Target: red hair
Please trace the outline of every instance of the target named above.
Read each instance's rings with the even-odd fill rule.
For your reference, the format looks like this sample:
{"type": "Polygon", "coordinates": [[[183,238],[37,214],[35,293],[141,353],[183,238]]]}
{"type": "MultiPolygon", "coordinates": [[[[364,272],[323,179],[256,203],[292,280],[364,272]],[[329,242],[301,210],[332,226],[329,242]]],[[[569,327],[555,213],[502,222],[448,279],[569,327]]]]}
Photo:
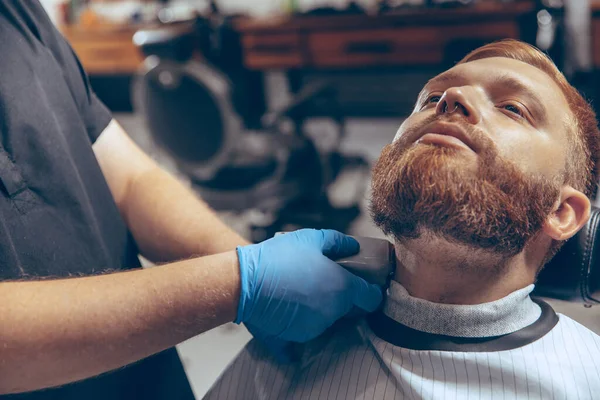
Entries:
{"type": "Polygon", "coordinates": [[[471,52],[458,63],[459,64],[492,57],[502,57],[517,60],[528,64],[546,73],[560,88],[568,103],[573,116],[569,122],[567,129],[572,132],[573,138],[568,149],[567,160],[565,168],[565,183],[584,193],[590,198],[594,197],[599,179],[600,157],[600,134],[595,113],[589,104],[579,93],[575,88],[571,86],[549,57],[533,46],[519,41],[509,39],[485,45],[471,52]]]}

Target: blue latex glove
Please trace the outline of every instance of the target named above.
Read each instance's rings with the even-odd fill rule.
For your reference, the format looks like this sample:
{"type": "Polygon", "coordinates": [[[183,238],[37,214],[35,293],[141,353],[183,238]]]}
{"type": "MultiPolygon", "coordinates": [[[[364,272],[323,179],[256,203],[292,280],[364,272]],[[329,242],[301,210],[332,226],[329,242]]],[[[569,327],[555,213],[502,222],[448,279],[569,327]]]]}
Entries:
{"type": "Polygon", "coordinates": [[[317,336],[356,306],[370,312],[378,307],[382,299],[381,289],[376,285],[371,284],[347,271],[330,259],[351,256],[359,251],[359,243],[352,238],[336,231],[304,229],[282,235],[258,244],[237,248],[241,275],[241,293],[236,323],[245,323],[251,332],[264,340],[269,338],[282,347],[286,341],[305,342],[317,336]]]}

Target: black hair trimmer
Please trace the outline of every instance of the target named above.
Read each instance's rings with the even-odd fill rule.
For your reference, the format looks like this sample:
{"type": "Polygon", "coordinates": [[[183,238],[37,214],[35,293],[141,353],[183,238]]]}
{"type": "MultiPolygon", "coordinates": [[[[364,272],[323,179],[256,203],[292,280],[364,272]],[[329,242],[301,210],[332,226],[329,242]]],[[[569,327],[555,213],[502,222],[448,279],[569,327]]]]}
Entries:
{"type": "Polygon", "coordinates": [[[368,237],[352,236],[360,243],[360,249],[358,253],[352,256],[334,260],[340,265],[349,271],[371,283],[376,284],[385,289],[388,285],[390,280],[393,276],[395,271],[395,264],[396,260],[394,246],[388,240],[368,237]]]}
{"type": "MultiPolygon", "coordinates": [[[[386,288],[395,271],[395,265],[396,259],[393,245],[388,240],[376,238],[356,236],[350,236],[359,242],[360,248],[359,252],[352,256],[336,259],[334,259],[338,264],[354,274],[364,279],[368,282],[386,288]]],[[[284,234],[286,232],[277,232],[276,236],[284,234]]]]}

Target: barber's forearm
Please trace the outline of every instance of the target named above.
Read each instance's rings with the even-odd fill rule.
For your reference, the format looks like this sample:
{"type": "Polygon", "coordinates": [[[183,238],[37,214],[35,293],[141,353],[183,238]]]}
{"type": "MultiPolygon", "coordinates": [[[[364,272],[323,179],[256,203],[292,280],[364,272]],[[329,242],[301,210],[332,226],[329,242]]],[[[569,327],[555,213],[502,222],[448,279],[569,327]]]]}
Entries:
{"type": "Polygon", "coordinates": [[[0,283],[0,394],[34,390],[59,385],[97,375],[133,362],[170,347],[206,330],[235,319],[239,297],[239,268],[235,251],[148,269],[91,277],[48,281],[0,283]]]}
{"type": "Polygon", "coordinates": [[[249,243],[223,223],[208,206],[186,187],[169,174],[157,167],[143,173],[134,180],[128,189],[125,201],[120,205],[122,213],[143,255],[153,261],[171,261],[201,255],[215,254],[235,249],[237,245],[245,245],[249,243]]]}

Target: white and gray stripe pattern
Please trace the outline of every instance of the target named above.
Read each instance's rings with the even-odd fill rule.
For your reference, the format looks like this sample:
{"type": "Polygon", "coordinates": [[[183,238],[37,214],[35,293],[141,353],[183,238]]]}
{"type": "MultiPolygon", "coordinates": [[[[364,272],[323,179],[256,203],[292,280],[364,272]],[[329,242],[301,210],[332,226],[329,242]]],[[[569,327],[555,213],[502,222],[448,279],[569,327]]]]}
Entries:
{"type": "Polygon", "coordinates": [[[497,352],[464,352],[411,350],[391,345],[372,334],[365,324],[360,324],[342,334],[338,333],[314,356],[301,363],[284,365],[276,363],[256,341],[252,341],[228,369],[205,398],[210,399],[339,399],[589,399],[600,398],[600,338],[583,326],[563,315],[559,315],[559,323],[543,338],[521,348],[497,352]]]}
{"type": "Polygon", "coordinates": [[[255,341],[251,342],[228,368],[208,394],[206,399],[269,399],[370,399],[595,399],[600,399],[600,337],[566,316],[558,315],[558,322],[549,306],[543,306],[552,314],[540,314],[540,308],[529,297],[533,284],[495,302],[470,306],[453,306],[428,302],[411,297],[400,285],[391,285],[384,311],[392,325],[379,326],[376,331],[392,344],[375,335],[366,322],[342,321],[325,335],[304,346],[303,358],[295,364],[280,364],[255,341]],[[547,315],[553,316],[546,330],[528,340],[526,330],[545,323],[547,315]],[[452,338],[450,347],[427,345],[426,335],[433,335],[437,338],[452,338]],[[511,346],[477,346],[479,338],[498,338],[511,346]],[[413,347],[410,341],[402,341],[409,335],[416,335],[417,346],[413,347]],[[455,345],[461,340],[471,340],[474,344],[466,347],[455,345]],[[410,331],[393,329],[409,325],[410,331]],[[526,340],[508,340],[512,335],[526,340]],[[479,332],[474,339],[463,339],[473,337],[472,330],[479,332]]]}

